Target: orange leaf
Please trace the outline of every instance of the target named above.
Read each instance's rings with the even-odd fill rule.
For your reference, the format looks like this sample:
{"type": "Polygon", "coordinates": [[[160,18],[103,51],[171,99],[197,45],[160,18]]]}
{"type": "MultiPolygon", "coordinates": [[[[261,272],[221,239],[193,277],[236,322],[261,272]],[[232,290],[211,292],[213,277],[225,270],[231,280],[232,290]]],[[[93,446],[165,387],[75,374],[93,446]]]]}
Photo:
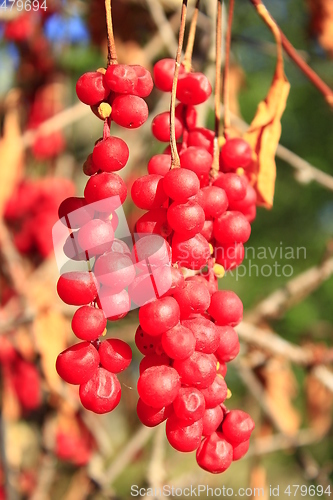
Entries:
{"type": "Polygon", "coordinates": [[[277,62],[275,72],[271,86],[265,100],[259,103],[256,114],[253,120],[243,138],[250,144],[257,156],[253,163],[249,172],[250,177],[258,196],[258,204],[271,208],[273,203],[276,173],[275,155],[281,134],[281,118],[285,108],[290,86],[284,72],[281,38],[279,29],[263,5],[257,5],[256,7],[259,14],[270,28],[275,37],[277,45],[277,62]]]}

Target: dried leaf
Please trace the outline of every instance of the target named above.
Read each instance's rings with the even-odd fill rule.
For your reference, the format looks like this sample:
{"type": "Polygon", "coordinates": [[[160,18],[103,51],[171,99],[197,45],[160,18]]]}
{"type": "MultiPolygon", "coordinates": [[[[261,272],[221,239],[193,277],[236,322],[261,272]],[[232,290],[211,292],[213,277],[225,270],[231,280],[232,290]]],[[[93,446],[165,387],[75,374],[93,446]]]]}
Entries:
{"type": "Polygon", "coordinates": [[[305,383],[307,407],[307,413],[310,424],[320,435],[325,435],[331,427],[332,419],[333,395],[318,379],[310,374],[307,378],[305,383]]]}
{"type": "Polygon", "coordinates": [[[55,365],[56,359],[59,353],[66,348],[67,344],[66,340],[69,327],[68,322],[62,314],[53,309],[42,312],[38,315],[34,323],[33,328],[37,349],[41,357],[41,364],[43,372],[50,389],[58,393],[61,392],[62,383],[55,369],[55,365]]]}
{"type": "Polygon", "coordinates": [[[283,62],[281,38],[279,29],[263,5],[258,5],[257,8],[259,14],[269,26],[275,37],[277,45],[277,63],[275,72],[271,86],[265,100],[259,103],[256,114],[253,120],[244,136],[244,138],[251,146],[257,155],[257,159],[253,161],[250,171],[250,175],[251,181],[258,194],[258,204],[271,208],[273,203],[276,173],[275,155],[277,146],[281,135],[281,118],[285,108],[290,86],[285,75],[283,62]]]}
{"type": "Polygon", "coordinates": [[[311,33],[318,37],[318,41],[323,48],[327,51],[330,57],[333,57],[333,4],[332,0],[308,0],[311,18],[310,27],[311,33]]]}
{"type": "Polygon", "coordinates": [[[2,216],[6,203],[11,196],[15,188],[21,177],[23,166],[23,149],[21,143],[21,134],[19,120],[19,111],[18,107],[19,93],[16,89],[8,94],[5,105],[7,109],[5,116],[3,130],[4,132],[0,142],[1,173],[0,194],[0,219],[2,216]]]}

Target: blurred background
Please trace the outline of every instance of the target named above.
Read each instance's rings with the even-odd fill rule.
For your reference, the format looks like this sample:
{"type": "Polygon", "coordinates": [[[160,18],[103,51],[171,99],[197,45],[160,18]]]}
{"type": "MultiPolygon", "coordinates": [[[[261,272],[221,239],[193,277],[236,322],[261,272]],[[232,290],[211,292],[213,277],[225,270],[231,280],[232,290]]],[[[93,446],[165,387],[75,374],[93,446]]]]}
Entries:
{"type": "MultiPolygon", "coordinates": [[[[86,180],[81,167],[102,132],[103,123],[75,97],[75,82],[82,73],[105,66],[107,52],[104,4],[102,0],[33,1],[36,11],[25,12],[24,2],[18,0],[11,10],[11,2],[4,0],[0,7],[0,343],[1,404],[0,425],[0,499],[79,499],[130,498],[130,486],[155,487],[165,484],[180,487],[199,484],[221,487],[266,487],[279,485],[282,498],[288,484],[328,486],[333,478],[332,419],[333,387],[331,365],[333,358],[333,177],[333,130],[331,110],[325,100],[287,56],[284,65],[292,89],[283,118],[281,144],[277,157],[277,179],[274,206],[269,212],[259,207],[248,246],[250,250],[239,273],[229,273],[220,282],[220,287],[235,290],[245,304],[244,324],[238,329],[243,348],[237,362],[231,363],[226,379],[232,394],[227,406],[241,408],[250,413],[257,424],[249,454],[221,476],[212,476],[197,467],[194,454],[181,454],[173,450],[165,438],[163,425],[156,429],[143,429],[136,415],[138,365],[142,357],[135,348],[134,335],[138,323],[137,311],[132,311],[124,320],[108,325],[108,336],[118,336],[131,344],[134,355],[131,368],[121,375],[122,401],[113,414],[98,416],[84,410],[78,402],[77,388],[62,383],[53,366],[58,353],[76,340],[69,327],[74,308],[64,305],[55,294],[58,275],[53,253],[51,234],[59,203],[67,196],[82,195],[86,180]],[[267,276],[269,267],[276,264],[279,272],[267,276]]],[[[252,120],[259,101],[265,97],[271,82],[276,60],[276,49],[271,35],[248,0],[236,0],[232,37],[231,102],[234,127],[241,129],[252,120]]],[[[175,56],[181,2],[177,0],[112,0],[114,27],[119,63],[142,64],[150,70],[159,58],[175,56]]],[[[333,8],[331,0],[265,0],[265,4],[304,59],[331,87],[333,83],[333,8]]],[[[122,173],[129,188],[134,179],[145,173],[148,159],[165,148],[150,136],[151,118],[169,108],[169,96],[154,90],[148,100],[150,119],[139,131],[113,130],[129,144],[130,160],[122,173]]],[[[213,85],[215,0],[202,0],[192,66],[208,75],[213,85]]],[[[214,119],[212,106],[198,106],[200,124],[213,127],[214,119]]],[[[132,229],[139,213],[128,198],[124,207],[132,229]]],[[[189,0],[189,22],[195,1],[189,0]]]]}

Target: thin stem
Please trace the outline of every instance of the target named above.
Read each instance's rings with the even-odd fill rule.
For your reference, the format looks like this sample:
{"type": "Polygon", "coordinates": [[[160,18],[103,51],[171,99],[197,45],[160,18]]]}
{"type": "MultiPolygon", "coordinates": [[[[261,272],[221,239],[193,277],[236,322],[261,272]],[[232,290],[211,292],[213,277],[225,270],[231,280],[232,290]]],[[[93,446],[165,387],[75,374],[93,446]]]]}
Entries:
{"type": "Polygon", "coordinates": [[[179,33],[178,44],[177,52],[175,62],[175,69],[172,88],[170,107],[170,135],[171,157],[171,168],[176,168],[180,167],[180,160],[179,155],[177,149],[176,137],[175,132],[175,113],[176,93],[179,73],[181,54],[183,45],[185,29],[186,21],[187,4],[187,0],[183,0],[181,15],[181,20],[179,33]]]}
{"type": "MultiPolygon", "coordinates": [[[[279,28],[281,39],[282,45],[285,51],[293,61],[300,69],[314,86],[321,92],[330,106],[333,106],[333,91],[319,76],[313,69],[308,66],[308,65],[302,58],[287,38],[279,28]]],[[[259,9],[264,8],[267,10],[261,1],[262,0],[249,0],[255,7],[258,13],[260,14],[259,9]]],[[[269,15],[274,22],[275,22],[273,18],[269,12],[269,15]]]]}
{"type": "Polygon", "coordinates": [[[221,55],[222,35],[222,0],[217,0],[216,27],[216,48],[215,71],[215,93],[214,98],[215,120],[214,154],[213,162],[210,174],[211,181],[215,178],[219,169],[219,140],[220,134],[221,112],[221,69],[222,59],[221,55]]]}
{"type": "Polygon", "coordinates": [[[229,76],[230,56],[231,36],[233,16],[234,6],[234,0],[230,0],[229,4],[229,8],[227,28],[226,36],[225,63],[224,72],[223,91],[224,113],[224,135],[227,140],[228,130],[230,127],[231,121],[230,117],[229,96],[230,92],[229,87],[229,76]]]}
{"type": "Polygon", "coordinates": [[[200,0],[197,0],[196,3],[195,9],[192,17],[189,35],[186,49],[183,62],[183,65],[186,71],[186,72],[190,72],[192,65],[192,57],[195,38],[197,25],[198,14],[199,12],[200,0]]]}
{"type": "Polygon", "coordinates": [[[108,51],[107,65],[109,66],[113,64],[117,64],[118,63],[117,58],[116,48],[115,44],[113,31],[112,14],[111,1],[113,0],[105,0],[106,21],[107,29],[108,51]]]}

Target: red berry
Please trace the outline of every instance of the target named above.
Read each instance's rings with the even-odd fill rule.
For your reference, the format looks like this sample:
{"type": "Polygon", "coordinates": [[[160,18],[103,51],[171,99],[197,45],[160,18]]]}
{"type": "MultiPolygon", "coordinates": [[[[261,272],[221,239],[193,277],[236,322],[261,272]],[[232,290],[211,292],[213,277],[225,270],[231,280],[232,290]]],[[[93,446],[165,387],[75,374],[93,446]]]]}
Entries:
{"type": "Polygon", "coordinates": [[[234,138],[226,141],[226,142],[221,149],[220,156],[220,166],[222,171],[226,172],[230,171],[234,171],[238,168],[242,168],[246,169],[252,162],[252,150],[250,146],[247,142],[240,138],[234,138]]]}
{"type": "Polygon", "coordinates": [[[171,360],[167,355],[163,353],[162,354],[152,353],[154,354],[149,354],[144,357],[141,361],[139,367],[140,376],[147,369],[152,367],[165,366],[170,366],[171,364],[171,360]]]}
{"type": "Polygon", "coordinates": [[[105,172],[112,172],[117,171],[125,167],[129,157],[129,150],[127,144],[121,139],[114,136],[110,136],[100,141],[95,145],[93,150],[92,157],[93,161],[96,166],[97,170],[101,170],[105,172]]]}
{"type": "Polygon", "coordinates": [[[192,423],[187,423],[182,420],[178,419],[174,413],[167,419],[166,428],[166,435],[170,445],[178,451],[183,452],[190,452],[196,450],[200,444],[202,433],[203,423],[202,425],[202,420],[198,420],[192,423]]]}
{"type": "Polygon", "coordinates": [[[172,405],[167,406],[159,409],[146,405],[140,397],[137,404],[137,414],[139,419],[145,426],[150,427],[154,427],[158,425],[167,419],[171,414],[173,410],[172,405]]]}
{"type": "Polygon", "coordinates": [[[105,80],[108,87],[114,92],[121,94],[135,94],[135,90],[137,86],[138,77],[135,69],[133,66],[122,64],[115,64],[108,67],[105,74],[105,80]]]}
{"type": "Polygon", "coordinates": [[[196,174],[190,170],[179,168],[174,168],[176,169],[169,170],[164,177],[163,186],[165,191],[167,195],[175,201],[182,203],[186,203],[189,198],[197,194],[200,188],[200,183],[198,178],[196,174]]]}
{"type": "Polygon", "coordinates": [[[85,306],[81,307],[75,312],[71,323],[74,334],[80,339],[88,341],[92,341],[97,339],[104,331],[107,325],[107,321],[104,314],[102,310],[91,306],[85,306]]]}
{"type": "Polygon", "coordinates": [[[221,376],[217,375],[216,376],[212,384],[206,388],[201,390],[205,400],[206,409],[214,408],[224,402],[227,396],[227,386],[224,380],[221,376]]]}
{"type": "Polygon", "coordinates": [[[243,243],[234,243],[236,244],[224,245],[220,245],[215,248],[215,252],[216,262],[217,263],[223,266],[226,271],[232,270],[238,266],[243,262],[245,254],[244,247],[243,243]]]}
{"type": "Polygon", "coordinates": [[[176,398],[173,403],[173,406],[175,414],[178,418],[187,422],[194,422],[199,420],[203,418],[205,411],[205,401],[201,391],[195,388],[189,387],[184,387],[180,389],[180,390],[176,398]]]}
{"type": "Polygon", "coordinates": [[[205,220],[202,230],[201,229],[200,233],[208,242],[212,239],[213,231],[213,221],[211,220],[205,220]]]}
{"type": "Polygon", "coordinates": [[[112,252],[105,253],[98,258],[95,263],[94,269],[97,280],[102,284],[106,286],[115,293],[122,291],[125,288],[134,280],[136,273],[130,256],[124,254],[110,251],[112,252]]]}
{"type": "Polygon", "coordinates": [[[93,161],[93,153],[89,154],[86,160],[83,165],[83,171],[85,175],[89,176],[93,175],[98,172],[99,168],[93,161]]]}
{"type": "Polygon", "coordinates": [[[214,432],[211,436],[204,438],[197,451],[196,457],[198,465],[203,469],[211,473],[217,474],[223,472],[230,467],[233,459],[233,447],[227,442],[222,433],[218,433],[214,432]]]}
{"type": "Polygon", "coordinates": [[[92,106],[102,101],[107,98],[110,92],[105,78],[103,74],[99,72],[87,72],[82,75],[78,80],[76,86],[76,92],[79,99],[85,104],[92,106]]]}
{"type": "Polygon", "coordinates": [[[77,235],[77,240],[80,247],[83,251],[88,253],[89,258],[103,253],[109,249],[112,242],[114,238],[114,231],[111,224],[98,219],[95,219],[90,221],[80,228],[77,235]]]}
{"type": "Polygon", "coordinates": [[[177,359],[180,360],[186,359],[194,353],[195,347],[196,342],[192,332],[187,328],[179,324],[175,326],[162,334],[162,346],[166,354],[171,358],[175,360],[177,359]]]}
{"type": "Polygon", "coordinates": [[[137,81],[134,90],[133,94],[142,98],[149,96],[153,88],[153,80],[151,75],[149,71],[142,66],[138,65],[131,65],[131,67],[135,72],[137,77],[137,81]]]}
{"type": "Polygon", "coordinates": [[[212,92],[212,88],[207,78],[204,74],[200,73],[186,73],[179,78],[177,88],[177,99],[182,103],[186,105],[196,105],[200,104],[204,102],[208,99],[212,92]]]}
{"type": "Polygon", "coordinates": [[[169,224],[175,232],[180,233],[183,239],[192,237],[199,233],[203,226],[205,219],[205,215],[203,210],[199,204],[191,200],[185,203],[173,202],[168,209],[167,214],[167,219],[169,224]]]}
{"type": "MultiPolygon", "coordinates": [[[[170,112],[164,112],[155,116],[152,122],[152,133],[156,139],[162,142],[170,142],[170,112]]],[[[183,132],[183,126],[181,122],[178,118],[175,118],[175,130],[176,140],[180,138],[183,132]]]]}
{"type": "Polygon", "coordinates": [[[220,340],[220,336],[217,327],[209,320],[203,317],[195,317],[195,318],[182,321],[182,324],[191,330],[196,340],[195,350],[208,354],[214,353],[217,349],[219,345],[220,340]]]}
{"type": "Polygon", "coordinates": [[[140,178],[136,179],[132,186],[131,193],[133,201],[139,208],[146,210],[156,209],[161,207],[167,199],[167,196],[164,191],[163,186],[163,177],[156,174],[146,175],[140,178]]]}
{"type": "Polygon", "coordinates": [[[195,128],[189,132],[187,145],[190,147],[202,148],[209,152],[213,158],[214,150],[214,131],[206,128],[195,128]]]}
{"type": "Polygon", "coordinates": [[[210,304],[210,295],[206,285],[202,283],[195,281],[188,281],[186,280],[183,288],[175,292],[174,297],[178,303],[180,308],[181,318],[186,318],[192,314],[200,313],[205,312],[208,308],[210,304]]]}
{"type": "Polygon", "coordinates": [[[170,404],[175,400],[181,387],[180,378],[177,372],[174,368],[167,366],[155,366],[148,368],[140,375],[137,386],[139,395],[144,402],[146,404],[155,408],[161,408],[170,404]]]}
{"type": "Polygon", "coordinates": [[[225,192],[229,201],[229,204],[243,200],[246,194],[248,182],[245,176],[241,176],[234,173],[229,173],[225,174],[220,174],[214,182],[213,185],[222,188],[225,192]]]}
{"type": "Polygon", "coordinates": [[[160,335],[172,328],[179,323],[180,316],[180,312],[178,304],[174,298],[170,297],[163,297],[165,298],[158,299],[141,307],[139,311],[139,318],[140,324],[144,331],[151,335],[155,336],[160,335]]]}
{"type": "Polygon", "coordinates": [[[215,432],[221,423],[223,419],[223,412],[220,406],[215,406],[217,407],[211,408],[206,410],[203,417],[203,436],[209,436],[215,432]]]}
{"type": "MultiPolygon", "coordinates": [[[[175,67],[175,60],[166,58],[159,61],[154,65],[154,69],[153,71],[155,84],[158,89],[164,92],[171,92],[174,75],[175,67]]],[[[179,72],[180,75],[185,72],[185,68],[180,65],[179,72]]]]}
{"type": "Polygon", "coordinates": [[[121,340],[117,339],[108,339],[100,344],[99,349],[100,362],[103,367],[107,370],[113,373],[119,373],[125,370],[130,365],[132,358],[132,351],[129,345],[125,342],[121,340]]]}
{"type": "Polygon", "coordinates": [[[197,112],[195,107],[190,105],[188,106],[181,103],[180,103],[176,106],[175,111],[175,115],[182,123],[188,130],[193,130],[196,126],[197,116],[197,112]]]}
{"type": "Polygon", "coordinates": [[[70,197],[65,199],[60,205],[58,211],[58,215],[60,220],[67,226],[72,229],[76,229],[82,226],[88,222],[93,218],[94,214],[94,210],[90,207],[86,206],[86,202],[85,198],[74,197],[70,197]]]}
{"type": "Polygon", "coordinates": [[[212,165],[213,159],[212,155],[207,151],[205,149],[191,146],[180,153],[180,159],[181,167],[192,171],[196,174],[200,181],[201,185],[207,185],[209,178],[209,173],[212,165]]]}
{"type": "Polygon", "coordinates": [[[161,235],[165,238],[171,234],[172,230],[167,221],[167,209],[163,208],[157,208],[146,213],[139,218],[136,223],[135,230],[138,233],[152,233],[161,235]]]}
{"type": "Polygon", "coordinates": [[[95,300],[99,289],[99,285],[93,273],[91,272],[86,272],[74,271],[72,272],[67,272],[61,275],[57,284],[57,291],[59,296],[66,304],[73,305],[85,305],[95,300]]]}
{"type": "Polygon", "coordinates": [[[135,336],[135,343],[139,351],[144,355],[154,354],[156,350],[156,347],[160,344],[161,340],[161,338],[157,336],[151,336],[142,330],[141,326],[138,326],[135,336]]]}
{"type": "Polygon", "coordinates": [[[99,414],[110,412],[118,405],[121,397],[121,387],[116,375],[108,371],[101,367],[97,369],[94,375],[89,381],[82,385],[80,385],[79,394],[82,405],[87,409],[99,414]]]}
{"type": "Polygon", "coordinates": [[[234,447],[233,445],[233,461],[236,461],[242,458],[247,452],[249,448],[250,441],[249,440],[244,442],[235,445],[234,447]]]}
{"type": "Polygon", "coordinates": [[[58,355],[56,362],[56,370],[62,379],[71,384],[82,384],[91,379],[98,367],[100,359],[98,352],[94,346],[88,342],[81,342],[70,347],[58,355]]]}
{"type": "Polygon", "coordinates": [[[222,290],[214,293],[211,298],[211,303],[208,312],[212,317],[216,320],[217,324],[224,326],[228,325],[231,326],[235,326],[242,321],[243,313],[243,305],[240,299],[233,291],[222,290]]]}
{"type": "Polygon", "coordinates": [[[238,336],[235,330],[230,326],[216,326],[219,333],[219,346],[215,354],[220,363],[226,363],[234,359],[238,355],[240,348],[238,336]]]}
{"type": "Polygon", "coordinates": [[[208,186],[201,189],[198,193],[195,199],[200,205],[203,208],[206,218],[214,218],[218,217],[226,211],[228,207],[228,199],[226,194],[223,189],[219,188],[215,186],[208,186]]]}
{"type": "Polygon", "coordinates": [[[235,201],[230,200],[230,204],[229,209],[232,210],[238,211],[243,213],[247,213],[251,207],[255,207],[257,200],[257,195],[255,189],[249,184],[247,184],[246,191],[246,195],[241,200],[235,201]]]}
{"type": "Polygon", "coordinates": [[[157,174],[163,176],[164,176],[170,171],[171,165],[171,155],[169,154],[159,154],[152,156],[148,163],[147,169],[149,174],[157,174]]]}
{"type": "Polygon", "coordinates": [[[149,112],[148,111],[148,107],[145,101],[140,97],[133,95],[121,95],[116,97],[112,103],[112,110],[111,117],[114,122],[118,125],[127,128],[138,128],[147,120],[149,112]]]}
{"type": "Polygon", "coordinates": [[[124,318],[129,311],[131,307],[131,301],[128,292],[125,290],[120,291],[119,293],[115,293],[113,289],[103,286],[99,294],[98,299],[98,305],[103,311],[108,320],[115,321],[124,318]]]}
{"type": "MultiPolygon", "coordinates": [[[[78,231],[74,231],[76,232],[73,232],[67,237],[65,242],[63,246],[63,251],[66,256],[67,257],[72,260],[78,261],[87,260],[87,255],[85,251],[83,251],[78,242],[78,231]]],[[[89,260],[89,255],[88,258],[89,260]]]]}
{"type": "Polygon", "coordinates": [[[229,442],[234,443],[242,443],[249,440],[252,433],[255,427],[254,421],[252,419],[247,413],[240,410],[231,410],[225,417],[222,424],[222,430],[225,437],[229,442]]]}
{"type": "Polygon", "coordinates": [[[206,354],[195,351],[190,357],[184,360],[175,360],[173,365],[179,374],[183,385],[192,386],[196,387],[200,389],[210,386],[213,382],[216,375],[216,366],[217,362],[216,357],[212,354],[206,354]]]}
{"type": "Polygon", "coordinates": [[[98,211],[105,212],[111,212],[123,204],[127,195],[127,189],[125,184],[121,177],[114,173],[103,172],[90,177],[85,188],[84,195],[87,203],[91,203],[98,202],[98,211]]]}
{"type": "Polygon", "coordinates": [[[245,216],[241,212],[231,211],[227,211],[220,216],[214,220],[214,226],[213,230],[214,236],[216,240],[224,245],[239,243],[245,243],[249,239],[251,232],[251,227],[245,216]]]}
{"type": "Polygon", "coordinates": [[[141,236],[134,245],[131,253],[133,262],[135,263],[137,268],[145,271],[145,274],[149,274],[151,271],[161,267],[170,265],[170,260],[171,250],[170,246],[166,240],[160,236],[152,233],[151,235],[141,236]]]}
{"type": "Polygon", "coordinates": [[[172,246],[172,263],[178,263],[179,267],[186,267],[193,270],[199,270],[206,265],[207,261],[210,256],[210,250],[208,242],[201,234],[197,234],[193,237],[189,239],[185,239],[181,234],[177,233],[173,235],[172,246]]]}

